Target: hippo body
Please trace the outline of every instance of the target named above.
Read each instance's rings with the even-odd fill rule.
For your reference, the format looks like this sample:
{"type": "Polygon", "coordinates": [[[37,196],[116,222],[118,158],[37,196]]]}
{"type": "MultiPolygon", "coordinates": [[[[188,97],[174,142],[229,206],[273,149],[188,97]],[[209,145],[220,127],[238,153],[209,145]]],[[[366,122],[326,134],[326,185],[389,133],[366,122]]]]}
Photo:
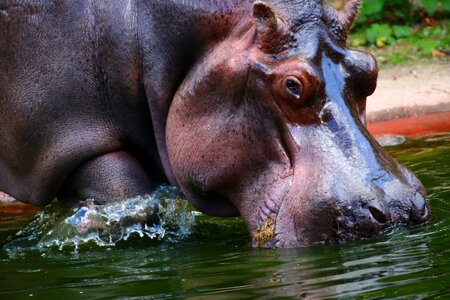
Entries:
{"type": "Polygon", "coordinates": [[[168,182],[179,187],[194,206],[206,213],[219,216],[242,216],[257,245],[288,247],[304,246],[324,241],[337,241],[371,236],[395,224],[421,224],[428,219],[428,205],[422,186],[412,174],[392,159],[374,140],[365,128],[365,100],[376,87],[377,65],[370,55],[347,49],[344,41],[361,1],[348,1],[341,11],[334,11],[320,0],[268,1],[234,0],[132,0],[102,1],[0,0],[0,190],[21,201],[43,206],[56,198],[73,206],[88,198],[102,203],[150,193],[157,184],[168,182]],[[269,228],[269,239],[260,238],[262,228],[269,228]]]}

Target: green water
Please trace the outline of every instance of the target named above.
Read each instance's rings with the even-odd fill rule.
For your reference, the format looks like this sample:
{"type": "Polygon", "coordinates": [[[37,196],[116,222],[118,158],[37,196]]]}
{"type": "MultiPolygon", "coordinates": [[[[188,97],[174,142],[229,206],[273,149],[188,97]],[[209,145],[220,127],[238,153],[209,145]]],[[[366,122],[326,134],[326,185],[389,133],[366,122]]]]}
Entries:
{"type": "MultiPolygon", "coordinates": [[[[128,235],[113,236],[110,244],[99,245],[95,238],[75,248],[73,231],[65,241],[61,234],[69,223],[57,217],[68,212],[58,212],[58,207],[48,208],[18,235],[14,235],[29,216],[28,211],[2,212],[0,222],[0,244],[4,244],[7,236],[9,245],[0,250],[0,299],[75,299],[134,298],[157,299],[185,298],[200,299],[309,298],[377,299],[382,298],[418,299],[427,298],[450,298],[450,133],[414,140],[388,150],[396,157],[417,174],[427,188],[432,208],[432,220],[424,227],[412,229],[396,228],[381,236],[368,240],[339,245],[321,245],[303,249],[252,249],[243,224],[239,219],[220,219],[193,214],[184,207],[177,208],[167,220],[164,234],[152,239],[141,228],[128,235]],[[35,227],[39,232],[34,235],[29,231],[35,227]],[[182,223],[176,221],[177,216],[183,219],[182,223]]],[[[107,242],[112,233],[104,232],[96,236],[107,242]]],[[[122,218],[115,226],[121,226],[122,218]]]]}

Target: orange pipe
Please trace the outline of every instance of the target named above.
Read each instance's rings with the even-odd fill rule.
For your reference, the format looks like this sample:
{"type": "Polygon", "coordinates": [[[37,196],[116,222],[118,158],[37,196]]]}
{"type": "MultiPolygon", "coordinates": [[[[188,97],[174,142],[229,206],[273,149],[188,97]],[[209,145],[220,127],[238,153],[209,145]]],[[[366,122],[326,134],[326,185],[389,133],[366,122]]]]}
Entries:
{"type": "Polygon", "coordinates": [[[408,137],[416,137],[441,132],[450,131],[450,112],[445,112],[443,113],[438,113],[411,117],[403,119],[397,119],[388,121],[369,123],[368,126],[369,131],[375,136],[390,134],[402,135],[408,137]]]}

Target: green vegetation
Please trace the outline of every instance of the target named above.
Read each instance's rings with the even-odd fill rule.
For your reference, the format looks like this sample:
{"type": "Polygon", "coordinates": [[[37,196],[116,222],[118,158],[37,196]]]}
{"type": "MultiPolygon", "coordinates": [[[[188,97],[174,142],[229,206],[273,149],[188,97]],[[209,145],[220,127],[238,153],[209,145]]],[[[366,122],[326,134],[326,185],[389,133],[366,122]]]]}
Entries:
{"type": "MultiPolygon", "coordinates": [[[[448,59],[450,55],[450,0],[364,0],[359,17],[351,32],[348,44],[353,47],[366,49],[375,54],[381,64],[398,64],[427,59],[448,59]]],[[[342,4],[342,0],[328,1],[338,9],[342,4]]]]}
{"type": "Polygon", "coordinates": [[[450,52],[450,20],[445,20],[440,22],[433,27],[427,27],[419,25],[414,25],[410,26],[404,25],[393,25],[384,23],[378,24],[373,24],[367,27],[362,27],[350,35],[349,43],[352,47],[368,49],[376,55],[380,63],[398,64],[426,59],[448,59],[450,52]]]}
{"type": "MultiPolygon", "coordinates": [[[[450,0],[371,0],[367,0],[363,2],[358,23],[363,24],[368,22],[387,21],[390,23],[396,23],[401,22],[412,23],[419,20],[420,21],[424,16],[431,17],[441,18],[449,15],[450,11],[450,0]]],[[[333,1],[337,3],[339,1],[333,1]]]]}

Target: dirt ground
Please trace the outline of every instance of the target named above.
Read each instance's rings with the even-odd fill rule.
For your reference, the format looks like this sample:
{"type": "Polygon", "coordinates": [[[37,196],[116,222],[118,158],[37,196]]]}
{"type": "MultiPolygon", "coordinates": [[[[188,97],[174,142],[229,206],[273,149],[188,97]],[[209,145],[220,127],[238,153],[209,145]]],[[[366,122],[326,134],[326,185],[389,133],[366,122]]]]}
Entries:
{"type": "Polygon", "coordinates": [[[394,66],[380,70],[377,91],[368,99],[367,108],[367,117],[370,122],[380,122],[395,119],[421,115],[446,112],[450,112],[450,59],[440,61],[426,64],[396,67],[394,66]]]}

